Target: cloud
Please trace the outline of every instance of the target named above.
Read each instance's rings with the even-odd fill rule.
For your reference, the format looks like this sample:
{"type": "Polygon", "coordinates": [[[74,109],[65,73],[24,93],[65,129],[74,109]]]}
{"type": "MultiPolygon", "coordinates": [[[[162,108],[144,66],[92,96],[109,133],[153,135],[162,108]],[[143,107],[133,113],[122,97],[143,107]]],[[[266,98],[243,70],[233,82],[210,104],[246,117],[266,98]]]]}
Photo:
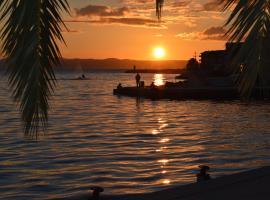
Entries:
{"type": "Polygon", "coordinates": [[[111,17],[108,17],[104,18],[95,19],[79,20],[69,20],[64,22],[75,23],[83,23],[102,24],[121,24],[125,25],[134,26],[144,27],[153,28],[165,29],[168,28],[161,23],[160,23],[156,20],[144,18],[133,18],[135,17],[130,18],[126,17],[116,18],[111,17]]]}
{"type": "Polygon", "coordinates": [[[186,40],[222,40],[222,41],[226,40],[226,39],[225,35],[226,31],[223,27],[211,27],[201,32],[188,32],[190,33],[185,32],[177,34],[176,37],[186,40]]]}
{"type": "Polygon", "coordinates": [[[214,20],[221,20],[224,18],[218,13],[210,11],[215,10],[218,5],[217,1],[218,2],[225,0],[209,0],[205,1],[197,0],[166,0],[164,5],[163,12],[162,23],[158,23],[155,14],[155,0],[119,0],[119,7],[115,7],[106,5],[95,5],[91,4],[83,7],[74,9],[75,13],[72,21],[82,22],[86,22],[94,24],[119,24],[133,26],[139,26],[161,28],[167,28],[164,26],[169,26],[173,24],[181,24],[189,28],[194,28],[198,26],[201,22],[209,19],[214,20]]]}
{"type": "Polygon", "coordinates": [[[192,32],[186,33],[188,32],[182,32],[184,33],[180,33],[176,35],[175,36],[184,40],[196,40],[200,37],[198,37],[198,32],[192,32]]]}
{"type": "Polygon", "coordinates": [[[220,21],[225,19],[225,16],[219,11],[221,10],[220,5],[217,3],[224,0],[170,0],[166,0],[164,6],[163,11],[163,17],[164,21],[168,24],[183,24],[188,27],[190,28],[194,28],[203,23],[207,22],[211,20],[212,22],[216,21],[220,21]]]}
{"type": "Polygon", "coordinates": [[[192,28],[196,27],[197,25],[195,21],[196,20],[189,19],[184,22],[184,23],[187,27],[192,28]]]}
{"type": "Polygon", "coordinates": [[[219,26],[217,27],[211,27],[205,30],[204,33],[204,34],[209,36],[218,35],[224,35],[226,33],[226,29],[225,31],[224,27],[219,26]]]}
{"type": "Polygon", "coordinates": [[[225,0],[213,0],[204,4],[203,5],[203,11],[219,11],[220,13],[222,6],[222,2],[225,0]]]}
{"type": "Polygon", "coordinates": [[[156,34],[153,36],[158,37],[163,37],[163,34],[156,34]]]}
{"type": "Polygon", "coordinates": [[[107,6],[97,5],[89,5],[87,6],[79,9],[75,9],[77,17],[78,16],[104,16],[102,17],[109,16],[107,17],[116,16],[124,16],[125,14],[125,13],[129,12],[129,9],[127,7],[113,8],[107,6]]]}
{"type": "MultiPolygon", "coordinates": [[[[132,9],[122,4],[121,7],[116,8],[104,5],[93,5],[91,4],[81,8],[74,9],[75,13],[75,17],[70,20],[65,20],[65,22],[74,23],[80,23],[103,24],[116,24],[132,26],[143,27],[154,28],[158,28],[162,29],[167,28],[164,24],[164,22],[160,22],[155,18],[143,12],[139,9],[134,8],[132,9]]],[[[150,0],[139,0],[139,2],[147,2],[150,0]]],[[[154,5],[153,8],[154,10],[154,5]]]]}
{"type": "Polygon", "coordinates": [[[120,2],[124,4],[132,6],[137,5],[147,4],[151,4],[154,5],[154,1],[152,0],[121,0],[120,2]]]}
{"type": "Polygon", "coordinates": [[[191,0],[184,0],[180,1],[176,1],[172,3],[172,7],[177,8],[181,7],[185,7],[189,5],[191,2],[191,0]]]}

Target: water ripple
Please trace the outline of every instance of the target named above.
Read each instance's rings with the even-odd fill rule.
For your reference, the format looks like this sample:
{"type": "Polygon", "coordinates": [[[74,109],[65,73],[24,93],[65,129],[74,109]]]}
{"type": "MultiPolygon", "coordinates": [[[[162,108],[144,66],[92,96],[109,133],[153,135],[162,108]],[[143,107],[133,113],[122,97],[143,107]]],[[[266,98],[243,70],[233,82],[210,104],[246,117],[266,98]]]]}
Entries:
{"type": "MultiPolygon", "coordinates": [[[[218,176],[270,164],[270,125],[268,121],[270,114],[269,103],[261,102],[249,103],[218,101],[153,101],[113,96],[112,88],[120,82],[124,85],[134,85],[133,74],[107,74],[87,74],[92,79],[88,81],[71,81],[61,80],[52,101],[48,133],[37,141],[25,138],[21,130],[21,124],[17,109],[9,98],[8,90],[4,87],[6,79],[0,79],[0,125],[1,129],[0,136],[0,199],[43,199],[64,198],[83,194],[89,192],[89,187],[93,185],[100,185],[105,187],[105,193],[131,193],[155,191],[169,186],[189,183],[195,181],[198,165],[207,164],[211,166],[213,176],[218,176]]],[[[142,75],[147,85],[152,82],[153,74],[142,75]]],[[[72,78],[73,74],[62,74],[61,77],[72,78]]],[[[167,79],[173,80],[173,75],[167,75],[167,79]]]]}

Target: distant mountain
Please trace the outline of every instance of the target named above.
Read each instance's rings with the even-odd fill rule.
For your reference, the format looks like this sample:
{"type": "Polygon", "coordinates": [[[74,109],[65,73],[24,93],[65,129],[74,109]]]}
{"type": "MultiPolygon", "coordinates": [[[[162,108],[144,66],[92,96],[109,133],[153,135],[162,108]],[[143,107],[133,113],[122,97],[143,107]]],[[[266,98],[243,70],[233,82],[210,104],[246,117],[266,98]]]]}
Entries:
{"type": "Polygon", "coordinates": [[[110,58],[106,59],[64,59],[61,65],[62,66],[57,67],[57,70],[80,70],[84,71],[99,70],[101,71],[106,70],[128,70],[133,69],[134,64],[135,65],[137,70],[138,69],[180,69],[185,67],[187,62],[188,61],[180,60],[171,60],[157,61],[137,60],[121,59],[110,58]]]}
{"type": "MultiPolygon", "coordinates": [[[[133,69],[134,64],[135,65],[137,70],[150,70],[157,69],[155,70],[170,69],[179,69],[184,68],[187,62],[188,61],[180,60],[167,60],[161,61],[141,60],[119,59],[113,58],[109,58],[107,59],[63,59],[60,65],[55,68],[56,71],[85,71],[83,72],[91,71],[95,71],[118,70],[123,70],[121,71],[129,70],[133,69]]],[[[0,60],[0,70],[5,68],[3,63],[4,62],[0,60]]]]}

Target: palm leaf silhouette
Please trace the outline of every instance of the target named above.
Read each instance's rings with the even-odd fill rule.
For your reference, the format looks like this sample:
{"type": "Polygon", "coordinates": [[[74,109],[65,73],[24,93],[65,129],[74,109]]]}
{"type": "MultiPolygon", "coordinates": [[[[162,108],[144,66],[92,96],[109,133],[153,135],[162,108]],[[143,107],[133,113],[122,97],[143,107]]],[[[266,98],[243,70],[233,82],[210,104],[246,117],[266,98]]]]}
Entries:
{"type": "MultiPolygon", "coordinates": [[[[240,76],[239,82],[239,88],[241,92],[242,96],[246,97],[250,96],[255,86],[259,86],[263,88],[270,85],[270,58],[268,54],[270,47],[270,2],[265,0],[223,0],[224,4],[224,10],[227,10],[233,8],[233,10],[226,24],[229,28],[227,33],[230,37],[230,41],[240,42],[245,41],[242,47],[236,54],[233,61],[233,65],[236,70],[239,66],[239,63],[243,63],[244,65],[243,71],[240,76]]],[[[262,95],[268,96],[268,89],[262,89],[262,95]]]]}
{"type": "Polygon", "coordinates": [[[156,0],[156,15],[160,21],[161,18],[161,15],[162,9],[164,2],[164,0],[156,0]]]}
{"type": "Polygon", "coordinates": [[[49,104],[48,101],[55,87],[56,79],[53,70],[53,66],[59,64],[61,56],[57,41],[64,42],[61,32],[62,26],[64,25],[60,13],[63,12],[69,12],[68,2],[65,0],[6,0],[0,2],[0,20],[3,24],[0,37],[3,42],[2,49],[8,67],[9,79],[9,84],[12,90],[15,101],[20,103],[20,108],[22,115],[22,119],[24,123],[24,130],[27,135],[37,135],[39,128],[45,129],[47,125],[49,104]]]}

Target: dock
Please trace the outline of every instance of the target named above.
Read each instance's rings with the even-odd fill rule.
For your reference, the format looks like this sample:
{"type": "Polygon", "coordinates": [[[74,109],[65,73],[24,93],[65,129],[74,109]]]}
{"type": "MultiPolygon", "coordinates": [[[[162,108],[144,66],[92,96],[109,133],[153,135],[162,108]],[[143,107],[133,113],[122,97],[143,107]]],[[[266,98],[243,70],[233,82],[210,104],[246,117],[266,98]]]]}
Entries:
{"type": "Polygon", "coordinates": [[[146,98],[155,100],[156,99],[170,99],[185,100],[192,99],[196,100],[219,99],[228,100],[239,99],[239,94],[237,88],[227,87],[219,88],[221,87],[202,87],[198,88],[178,87],[166,87],[162,86],[160,87],[144,87],[140,88],[134,87],[125,87],[114,89],[113,92],[114,95],[127,96],[131,97],[146,98]]]}

